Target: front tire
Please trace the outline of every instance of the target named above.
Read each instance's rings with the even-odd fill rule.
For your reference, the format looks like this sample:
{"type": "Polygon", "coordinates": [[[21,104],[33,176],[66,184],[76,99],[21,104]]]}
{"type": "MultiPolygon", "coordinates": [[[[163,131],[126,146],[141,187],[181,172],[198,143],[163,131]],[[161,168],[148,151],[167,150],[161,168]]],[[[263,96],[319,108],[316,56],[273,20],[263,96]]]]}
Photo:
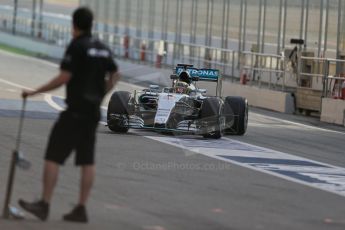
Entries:
{"type": "Polygon", "coordinates": [[[223,103],[221,99],[214,97],[210,98],[207,98],[203,101],[200,114],[201,122],[206,122],[214,125],[215,127],[213,131],[202,134],[203,137],[206,138],[218,139],[222,137],[223,135],[224,126],[223,107],[223,103]]]}
{"type": "Polygon", "coordinates": [[[228,134],[239,135],[243,135],[246,133],[248,122],[248,103],[246,99],[241,97],[237,97],[229,96],[225,98],[224,103],[224,112],[226,119],[226,126],[225,133],[228,134]]]}
{"type": "Polygon", "coordinates": [[[114,132],[119,133],[124,133],[128,132],[129,128],[128,126],[129,116],[129,108],[128,104],[131,97],[130,93],[126,91],[118,91],[113,93],[110,100],[108,105],[107,118],[107,124],[109,129],[114,132]]]}

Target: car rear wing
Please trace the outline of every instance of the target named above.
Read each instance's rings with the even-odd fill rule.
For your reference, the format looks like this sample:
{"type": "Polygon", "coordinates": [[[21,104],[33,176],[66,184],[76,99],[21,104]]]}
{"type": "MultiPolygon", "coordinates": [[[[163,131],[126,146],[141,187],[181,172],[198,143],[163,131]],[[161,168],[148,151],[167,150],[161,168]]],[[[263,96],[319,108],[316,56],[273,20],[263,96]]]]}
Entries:
{"type": "Polygon", "coordinates": [[[199,69],[187,64],[177,64],[177,65],[174,71],[174,75],[171,75],[171,79],[177,79],[180,73],[184,71],[187,71],[191,77],[193,81],[204,81],[217,83],[216,96],[221,96],[222,89],[222,85],[220,72],[218,69],[204,68],[199,69]]]}
{"type": "Polygon", "coordinates": [[[175,74],[178,76],[181,72],[186,71],[187,71],[192,78],[198,78],[198,81],[205,81],[218,82],[220,75],[219,70],[215,69],[209,69],[203,68],[201,69],[195,68],[191,65],[184,65],[178,64],[175,69],[175,74]]]}

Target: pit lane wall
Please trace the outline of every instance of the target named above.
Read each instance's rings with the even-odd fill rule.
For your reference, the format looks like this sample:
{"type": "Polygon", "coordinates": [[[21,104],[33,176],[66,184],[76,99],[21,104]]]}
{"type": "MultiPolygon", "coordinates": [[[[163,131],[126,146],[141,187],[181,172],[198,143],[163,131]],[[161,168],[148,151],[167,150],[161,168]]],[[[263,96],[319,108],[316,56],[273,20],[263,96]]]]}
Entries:
{"type": "MultiPolygon", "coordinates": [[[[294,99],[290,93],[283,92],[247,85],[243,85],[226,81],[222,81],[222,97],[231,96],[238,96],[247,98],[249,105],[274,111],[291,114],[294,113],[295,109],[294,99]]],[[[198,82],[197,84],[199,88],[203,88],[207,89],[207,94],[211,95],[215,95],[216,91],[216,87],[210,83],[202,82],[198,82]]]]}
{"type": "Polygon", "coordinates": [[[345,126],[345,100],[329,98],[324,98],[323,97],[322,102],[321,121],[345,126]]]}
{"type": "Polygon", "coordinates": [[[235,84],[223,84],[223,95],[239,96],[247,98],[249,105],[253,106],[267,109],[284,113],[292,114],[295,110],[294,99],[290,93],[275,91],[267,89],[250,86],[235,84]]]}

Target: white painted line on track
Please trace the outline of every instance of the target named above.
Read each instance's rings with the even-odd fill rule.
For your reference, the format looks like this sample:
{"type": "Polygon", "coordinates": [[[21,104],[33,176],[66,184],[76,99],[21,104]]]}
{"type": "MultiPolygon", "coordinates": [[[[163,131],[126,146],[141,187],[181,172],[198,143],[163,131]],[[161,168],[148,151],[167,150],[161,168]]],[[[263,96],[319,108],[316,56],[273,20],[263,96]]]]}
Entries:
{"type": "Polygon", "coordinates": [[[298,126],[294,126],[290,124],[273,124],[275,125],[269,124],[265,124],[258,122],[254,122],[250,121],[248,125],[251,127],[260,127],[272,129],[273,128],[281,128],[288,129],[301,130],[305,130],[305,128],[298,126]]]}
{"type": "Polygon", "coordinates": [[[218,140],[191,138],[176,137],[154,136],[145,136],[146,138],[154,140],[183,149],[189,152],[193,152],[204,155],[208,157],[226,162],[284,179],[290,181],[339,195],[345,197],[345,168],[343,168],[320,162],[297,156],[249,144],[239,141],[224,137],[218,140]]]}
{"type": "Polygon", "coordinates": [[[345,132],[344,132],[333,130],[322,128],[317,127],[309,125],[301,124],[303,123],[294,122],[278,118],[276,118],[260,114],[255,113],[255,116],[261,117],[267,119],[276,121],[281,122],[292,125],[294,125],[305,128],[310,129],[317,130],[321,131],[334,133],[338,134],[345,135],[345,132]]]}
{"type": "Polygon", "coordinates": [[[53,96],[49,94],[45,94],[44,98],[47,103],[52,107],[58,111],[62,111],[65,109],[63,108],[55,102],[52,98],[53,96]]]}
{"type": "Polygon", "coordinates": [[[10,85],[14,87],[28,90],[33,90],[32,88],[26,87],[26,86],[11,82],[12,81],[8,81],[4,79],[0,78],[0,82],[5,83],[5,84],[10,85]]]}
{"type": "MultiPolygon", "coordinates": [[[[17,54],[2,50],[0,50],[0,52],[1,54],[17,58],[19,58],[23,60],[27,60],[34,61],[38,63],[50,66],[50,67],[59,68],[59,64],[54,63],[37,58],[23,55],[17,54]]],[[[24,89],[33,90],[33,89],[22,85],[7,81],[4,79],[0,79],[3,82],[16,87],[24,89]]],[[[141,89],[144,88],[144,87],[129,83],[128,82],[120,81],[121,84],[132,88],[137,88],[141,89]]],[[[132,68],[120,69],[120,74],[135,70],[138,70],[144,68],[139,66],[138,67],[132,68]]]]}
{"type": "MultiPolygon", "coordinates": [[[[52,99],[52,96],[53,95],[44,93],[44,99],[50,106],[59,111],[62,111],[63,109],[63,108],[56,104],[52,99]]],[[[13,86],[19,88],[29,90],[33,90],[33,89],[22,85],[5,80],[0,78],[0,82],[13,86]]]]}
{"type": "Polygon", "coordinates": [[[22,59],[23,60],[27,60],[34,61],[38,63],[39,63],[53,67],[57,67],[58,65],[54,63],[44,60],[41,59],[28,56],[17,54],[2,50],[0,50],[0,52],[1,54],[16,58],[22,59]]]}
{"type": "Polygon", "coordinates": [[[6,92],[17,93],[18,91],[18,90],[10,88],[8,88],[4,90],[8,91],[6,92]]]}

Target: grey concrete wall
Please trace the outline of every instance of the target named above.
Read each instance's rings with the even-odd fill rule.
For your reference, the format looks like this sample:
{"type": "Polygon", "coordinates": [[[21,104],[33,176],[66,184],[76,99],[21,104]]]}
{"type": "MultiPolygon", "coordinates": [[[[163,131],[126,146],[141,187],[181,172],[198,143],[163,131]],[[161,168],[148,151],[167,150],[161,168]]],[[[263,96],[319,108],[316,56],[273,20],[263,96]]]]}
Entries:
{"type": "Polygon", "coordinates": [[[26,50],[32,52],[48,56],[48,57],[57,58],[59,59],[62,58],[64,52],[64,48],[52,44],[48,44],[39,40],[32,40],[34,39],[24,37],[16,36],[11,35],[11,34],[0,32],[0,43],[10,46],[15,47],[26,50]]]}

